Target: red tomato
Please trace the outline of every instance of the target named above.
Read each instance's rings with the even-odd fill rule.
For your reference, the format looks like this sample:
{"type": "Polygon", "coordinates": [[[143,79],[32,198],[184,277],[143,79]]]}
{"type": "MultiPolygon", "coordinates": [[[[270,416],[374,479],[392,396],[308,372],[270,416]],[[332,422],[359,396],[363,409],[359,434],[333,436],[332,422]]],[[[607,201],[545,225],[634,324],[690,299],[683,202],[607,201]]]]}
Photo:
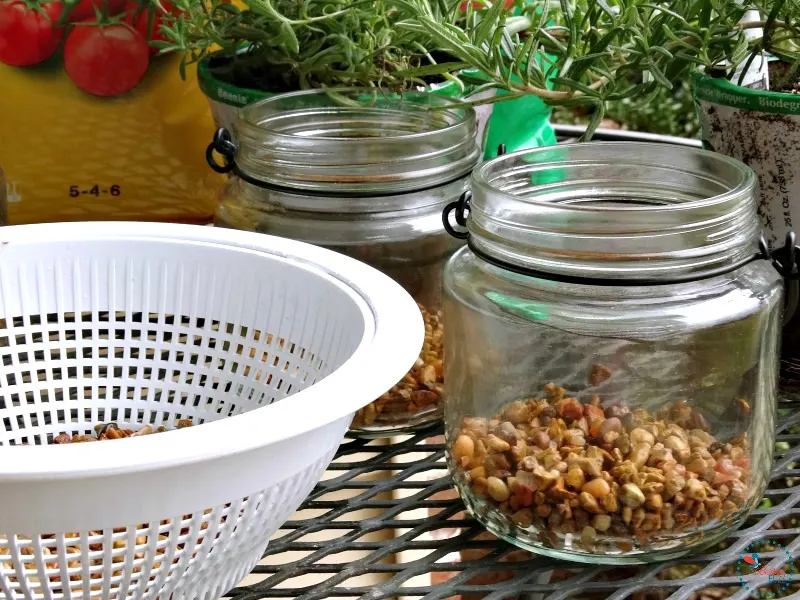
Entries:
{"type": "Polygon", "coordinates": [[[113,16],[121,13],[125,10],[126,0],[106,0],[105,5],[103,0],[80,0],[72,9],[69,15],[69,21],[74,22],[93,21],[96,16],[96,9],[103,14],[107,16],[113,16]]]}
{"type": "Polygon", "coordinates": [[[52,56],[59,46],[64,34],[64,29],[56,26],[63,7],[60,2],[43,3],[37,8],[30,8],[25,2],[17,0],[0,0],[0,62],[15,66],[30,66],[38,64],[52,56]]]}
{"type": "MultiPolygon", "coordinates": [[[[128,15],[125,21],[133,26],[142,37],[149,42],[156,41],[168,41],[160,32],[160,27],[163,22],[164,18],[168,14],[176,14],[176,8],[169,2],[161,2],[162,7],[154,6],[142,10],[140,5],[134,4],[128,4],[128,15]],[[147,26],[152,17],[150,27],[147,26]]],[[[157,54],[160,49],[150,46],[149,50],[151,55],[157,54]]]]}
{"type": "Polygon", "coordinates": [[[64,63],[66,72],[78,88],[90,94],[101,96],[116,96],[130,91],[142,80],[148,68],[149,56],[147,43],[133,28],[126,24],[116,24],[104,26],[89,24],[76,25],[67,38],[64,51],[64,63]]]}

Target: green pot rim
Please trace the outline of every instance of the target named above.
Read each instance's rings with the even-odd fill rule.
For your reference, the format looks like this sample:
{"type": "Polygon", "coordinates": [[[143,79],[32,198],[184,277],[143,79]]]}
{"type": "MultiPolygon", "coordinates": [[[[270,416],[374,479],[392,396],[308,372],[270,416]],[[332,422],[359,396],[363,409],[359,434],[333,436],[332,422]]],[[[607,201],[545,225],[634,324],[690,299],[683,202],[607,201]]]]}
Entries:
{"type": "Polygon", "coordinates": [[[711,77],[705,73],[695,72],[692,76],[692,92],[695,99],[719,105],[765,113],[782,114],[800,114],[800,95],[764,90],[755,89],[739,86],[725,79],[711,77]]]}
{"type": "MultiPolygon", "coordinates": [[[[234,107],[242,107],[253,102],[277,95],[277,93],[261,91],[256,89],[240,87],[218,79],[212,74],[209,68],[209,62],[220,53],[215,53],[206,57],[199,62],[197,70],[197,76],[200,89],[211,100],[234,107]]],[[[455,82],[449,81],[444,83],[436,84],[430,87],[430,92],[449,97],[458,97],[462,93],[459,87],[455,82]]]]}

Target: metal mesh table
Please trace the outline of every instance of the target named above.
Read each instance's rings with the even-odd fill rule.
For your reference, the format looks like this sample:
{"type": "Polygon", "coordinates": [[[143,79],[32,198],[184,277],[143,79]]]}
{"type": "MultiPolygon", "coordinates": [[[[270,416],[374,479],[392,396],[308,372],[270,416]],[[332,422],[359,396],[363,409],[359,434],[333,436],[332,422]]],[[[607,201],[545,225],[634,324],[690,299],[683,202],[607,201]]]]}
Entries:
{"type": "MultiPolygon", "coordinates": [[[[265,559],[245,582],[226,596],[233,599],[294,598],[309,600],[328,598],[416,598],[435,599],[453,598],[494,600],[510,598],[605,600],[632,598],[636,600],[694,600],[800,598],[800,560],[796,566],[786,556],[800,557],[800,414],[789,401],[781,405],[774,466],[765,501],[743,527],[718,546],[705,553],[670,562],[640,567],[602,567],[561,562],[531,555],[491,536],[468,515],[454,491],[444,463],[444,448],[440,425],[401,440],[346,440],[324,479],[270,544],[265,559]],[[751,590],[744,588],[735,569],[752,542],[770,540],[788,550],[759,552],[762,562],[773,569],[784,568],[789,585],[771,586],[768,576],[745,579],[751,590]]],[[[595,139],[653,141],[699,145],[697,141],[653,135],[647,138],[618,131],[600,131],[595,139]]],[[[557,126],[561,141],[581,135],[580,127],[557,126]]]]}
{"type": "MultiPolygon", "coordinates": [[[[681,560],[642,567],[606,567],[586,566],[533,556],[487,535],[479,524],[466,514],[461,502],[454,496],[444,463],[444,449],[439,427],[393,442],[346,440],[329,470],[329,478],[318,485],[295,518],[287,523],[266,552],[271,564],[257,566],[253,574],[259,581],[230,591],[229,597],[244,600],[268,598],[380,598],[409,597],[435,599],[456,597],[515,598],[523,596],[560,600],[568,598],[649,599],[697,597],[712,600],[728,597],[738,600],[758,596],[758,583],[768,584],[767,577],[754,578],[755,595],[743,589],[735,570],[747,546],[757,540],[776,540],[794,556],[800,555],[800,417],[800,415],[789,402],[782,406],[775,463],[766,497],[774,506],[756,510],[744,527],[730,535],[722,548],[681,560]],[[361,576],[375,574],[385,574],[385,582],[366,586],[359,584],[361,576]],[[369,536],[385,530],[393,533],[388,540],[369,541],[369,536]],[[366,509],[374,516],[357,521],[348,516],[366,509]],[[313,576],[314,584],[297,587],[299,578],[313,576]],[[355,560],[336,559],[347,554],[359,554],[355,560]],[[316,541],[306,541],[311,534],[322,534],[316,541]]],[[[800,597],[800,575],[787,576],[798,585],[770,596],[760,591],[760,598],[800,597]]],[[[783,552],[760,553],[762,561],[776,567],[787,561],[783,552]]]]}

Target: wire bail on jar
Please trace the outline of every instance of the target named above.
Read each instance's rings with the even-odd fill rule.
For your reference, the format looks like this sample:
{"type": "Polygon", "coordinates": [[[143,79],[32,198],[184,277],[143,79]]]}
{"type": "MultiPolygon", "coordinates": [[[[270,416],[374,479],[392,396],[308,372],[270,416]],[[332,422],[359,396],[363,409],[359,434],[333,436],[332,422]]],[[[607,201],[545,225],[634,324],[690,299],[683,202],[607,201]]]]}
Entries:
{"type": "MultiPolygon", "coordinates": [[[[466,229],[467,224],[466,222],[469,215],[469,205],[471,198],[471,192],[468,190],[461,195],[457,201],[450,203],[444,208],[442,216],[443,227],[452,237],[462,240],[468,239],[469,235],[467,231],[459,231],[454,228],[450,222],[450,213],[454,213],[454,219],[457,225],[466,229]]],[[[503,156],[507,152],[505,144],[499,144],[498,149],[497,156],[503,156]]]]}
{"type": "Polygon", "coordinates": [[[225,128],[218,128],[214,134],[212,142],[208,146],[206,150],[206,159],[208,164],[215,172],[223,174],[229,173],[236,168],[235,159],[237,148],[229,131],[225,128]],[[214,157],[214,150],[223,156],[225,160],[224,164],[217,163],[214,157]]]}

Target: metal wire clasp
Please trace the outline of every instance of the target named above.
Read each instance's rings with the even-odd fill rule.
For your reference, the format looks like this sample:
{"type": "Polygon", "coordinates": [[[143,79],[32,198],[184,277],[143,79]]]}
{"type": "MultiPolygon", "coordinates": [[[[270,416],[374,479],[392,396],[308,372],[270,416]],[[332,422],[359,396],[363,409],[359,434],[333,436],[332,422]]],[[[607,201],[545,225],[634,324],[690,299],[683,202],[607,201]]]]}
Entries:
{"type": "Polygon", "coordinates": [[[770,260],[773,267],[785,279],[785,301],[783,321],[784,327],[792,320],[800,303],[800,271],[798,267],[800,263],[800,252],[796,244],[796,234],[789,231],[786,235],[784,246],[773,251],[769,250],[766,242],[762,236],[759,242],[759,247],[762,259],[770,260]]]}
{"type": "Polygon", "coordinates": [[[215,133],[212,141],[206,149],[206,159],[210,167],[216,172],[225,174],[231,172],[235,167],[234,161],[237,150],[236,146],[232,139],[230,132],[224,128],[219,128],[215,133]],[[217,163],[214,157],[214,150],[225,158],[224,164],[217,163]]]}
{"type": "Polygon", "coordinates": [[[763,237],[759,240],[759,248],[763,258],[770,260],[773,266],[780,275],[786,279],[792,281],[800,280],[800,272],[798,272],[798,264],[800,264],[800,251],[797,247],[796,242],[796,234],[789,231],[786,235],[784,246],[776,250],[770,252],[766,243],[763,237]]]}
{"type": "Polygon", "coordinates": [[[448,234],[458,239],[467,239],[469,235],[467,231],[460,231],[455,229],[450,222],[450,214],[454,212],[454,219],[457,225],[463,228],[467,227],[467,220],[470,208],[471,191],[464,191],[458,200],[450,203],[443,209],[442,216],[443,225],[448,234]]]}
{"type": "MultiPolygon", "coordinates": [[[[466,239],[470,236],[467,231],[459,231],[454,228],[450,221],[450,214],[455,211],[454,218],[456,224],[462,228],[466,228],[470,207],[471,195],[471,191],[465,191],[458,200],[450,203],[443,208],[442,219],[444,228],[448,234],[458,239],[466,239]]],[[[501,156],[507,153],[505,144],[500,144],[496,155],[501,156]]]]}

